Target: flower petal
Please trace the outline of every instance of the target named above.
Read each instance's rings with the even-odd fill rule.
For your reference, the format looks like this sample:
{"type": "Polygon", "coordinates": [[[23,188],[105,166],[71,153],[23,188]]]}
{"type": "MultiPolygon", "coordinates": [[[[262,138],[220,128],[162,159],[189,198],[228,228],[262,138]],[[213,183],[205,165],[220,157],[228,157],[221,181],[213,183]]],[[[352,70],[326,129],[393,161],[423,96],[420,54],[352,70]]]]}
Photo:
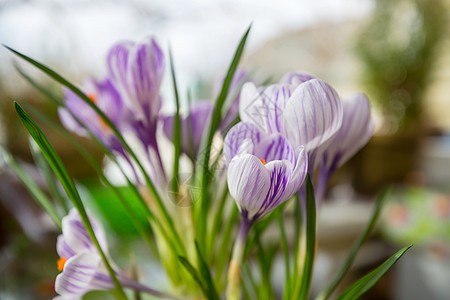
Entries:
{"type": "Polygon", "coordinates": [[[268,136],[263,138],[262,138],[260,142],[257,142],[254,146],[253,154],[259,158],[264,160],[268,162],[275,160],[285,160],[289,161],[293,165],[295,165],[295,154],[293,149],[290,145],[286,138],[279,134],[272,134],[268,136]]]}
{"type": "Polygon", "coordinates": [[[323,81],[316,79],[312,79],[302,84],[296,89],[288,102],[284,111],[284,134],[295,148],[304,144],[306,152],[311,152],[334,135],[340,127],[342,122],[342,106],[339,97],[333,88],[323,81]]]}
{"type": "Polygon", "coordinates": [[[240,153],[253,153],[253,145],[259,142],[261,138],[261,133],[255,125],[243,122],[239,122],[239,123],[232,127],[229,131],[224,140],[223,152],[227,162],[231,161],[233,157],[240,153]],[[248,141],[248,140],[252,141],[244,143],[244,141],[248,141]]]}
{"type": "Polygon", "coordinates": [[[270,212],[286,200],[288,199],[284,197],[287,188],[289,184],[292,174],[293,165],[289,162],[285,160],[278,160],[267,163],[266,167],[270,174],[270,187],[267,195],[265,199],[261,202],[260,207],[255,217],[259,218],[265,215],[270,212]]]}
{"type": "Polygon", "coordinates": [[[227,178],[230,194],[235,200],[243,216],[251,220],[260,210],[261,206],[269,191],[270,185],[270,173],[262,163],[256,156],[249,154],[245,154],[234,157],[231,161],[228,170],[227,178]]]}
{"type": "Polygon", "coordinates": [[[164,67],[164,57],[162,51],[154,39],[149,39],[133,47],[129,53],[127,69],[127,85],[130,98],[129,98],[131,107],[134,113],[136,113],[138,118],[149,119],[155,119],[159,112],[161,105],[161,100],[159,94],[159,90],[162,78],[164,67]]]}
{"type": "Polygon", "coordinates": [[[67,260],[64,267],[63,272],[56,277],[55,286],[55,291],[62,296],[78,295],[82,295],[88,291],[100,289],[110,289],[114,287],[114,285],[110,277],[102,272],[98,271],[101,269],[101,259],[99,255],[94,253],[84,252],[74,256],[67,260]]]}
{"type": "Polygon", "coordinates": [[[296,154],[297,160],[295,164],[295,168],[294,169],[288,185],[285,192],[283,200],[284,201],[288,200],[291,197],[297,192],[299,191],[307,175],[308,167],[308,156],[302,145],[297,149],[296,154]]]}
{"type": "MultiPolygon", "coordinates": [[[[206,129],[212,115],[213,106],[213,102],[208,100],[200,100],[192,103],[188,116],[181,117],[181,135],[182,141],[181,146],[184,153],[188,155],[191,159],[195,159],[200,147],[203,135],[206,129]]],[[[174,115],[163,116],[163,130],[166,136],[171,140],[173,140],[173,129],[174,115]]]]}
{"type": "Polygon", "coordinates": [[[357,93],[342,101],[343,111],[343,118],[342,125],[338,132],[328,142],[321,146],[319,152],[320,152],[319,157],[326,159],[326,168],[328,169],[332,168],[335,169],[339,167],[349,159],[360,149],[367,143],[371,136],[373,131],[374,125],[371,119],[371,113],[369,101],[365,95],[360,93],[357,93]]]}
{"type": "Polygon", "coordinates": [[[263,89],[258,90],[254,84],[249,82],[242,87],[240,102],[240,117],[243,122],[254,124],[256,126],[262,131],[271,133],[282,132],[282,128],[283,124],[282,119],[284,109],[291,94],[290,88],[286,85],[281,85],[275,84],[263,89]]]}
{"type": "MultiPolygon", "coordinates": [[[[62,219],[62,224],[63,240],[66,245],[75,253],[79,253],[84,251],[93,252],[97,251],[82,221],[80,216],[74,207],[65,218],[62,219]]],[[[102,227],[100,225],[93,217],[89,215],[90,220],[95,234],[104,252],[108,252],[105,234],[102,227]]]]}
{"type": "Polygon", "coordinates": [[[117,44],[111,48],[108,54],[107,59],[109,74],[113,80],[121,87],[119,88],[126,90],[127,88],[126,80],[127,76],[128,59],[130,51],[133,47],[134,43],[130,41],[127,41],[117,44]]]}

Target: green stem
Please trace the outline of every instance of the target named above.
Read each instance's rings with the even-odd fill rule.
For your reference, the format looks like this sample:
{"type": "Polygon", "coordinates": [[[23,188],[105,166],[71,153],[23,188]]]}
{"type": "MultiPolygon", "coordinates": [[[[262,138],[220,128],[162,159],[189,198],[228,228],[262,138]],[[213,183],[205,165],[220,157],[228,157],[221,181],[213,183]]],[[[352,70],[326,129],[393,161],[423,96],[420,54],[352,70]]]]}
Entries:
{"type": "Polygon", "coordinates": [[[234,246],[231,260],[228,271],[227,300],[241,300],[241,280],[240,269],[243,261],[244,251],[248,233],[250,228],[252,224],[246,219],[243,219],[240,227],[236,242],[234,246]]]}

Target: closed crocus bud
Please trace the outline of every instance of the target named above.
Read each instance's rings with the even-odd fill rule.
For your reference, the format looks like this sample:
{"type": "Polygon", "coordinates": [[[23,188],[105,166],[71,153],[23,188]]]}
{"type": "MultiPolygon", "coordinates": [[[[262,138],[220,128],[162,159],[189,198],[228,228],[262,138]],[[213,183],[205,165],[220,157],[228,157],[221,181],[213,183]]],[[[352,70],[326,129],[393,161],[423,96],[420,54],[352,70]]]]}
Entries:
{"type": "Polygon", "coordinates": [[[164,70],[164,56],[162,51],[159,46],[153,38],[149,38],[140,43],[126,42],[118,44],[111,48],[107,58],[108,67],[110,76],[122,95],[126,104],[138,120],[153,124],[158,116],[161,105],[161,101],[159,93],[161,83],[164,70]]]}
{"type": "Polygon", "coordinates": [[[307,156],[302,145],[295,150],[293,149],[286,138],[277,133],[267,135],[260,132],[255,126],[243,123],[239,123],[232,128],[225,139],[224,152],[225,156],[229,162],[228,171],[228,184],[231,196],[235,199],[243,217],[251,223],[257,220],[288,199],[299,190],[307,174],[307,156]]]}

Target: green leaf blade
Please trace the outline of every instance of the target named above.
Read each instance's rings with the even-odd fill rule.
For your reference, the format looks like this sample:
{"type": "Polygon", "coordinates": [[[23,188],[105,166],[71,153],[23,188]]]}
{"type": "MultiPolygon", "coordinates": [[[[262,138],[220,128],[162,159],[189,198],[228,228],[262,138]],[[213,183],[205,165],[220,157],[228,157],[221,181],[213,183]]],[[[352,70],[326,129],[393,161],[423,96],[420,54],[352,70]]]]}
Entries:
{"type": "Polygon", "coordinates": [[[332,293],[338,285],[351,266],[359,250],[363,244],[367,239],[375,226],[379,216],[384,203],[387,196],[390,192],[390,189],[386,189],[377,197],[377,201],[375,209],[369,222],[363,233],[355,243],[345,261],[339,270],[333,278],[327,288],[318,295],[317,300],[323,300],[327,299],[332,293]]]}
{"type": "Polygon", "coordinates": [[[351,286],[341,295],[336,299],[341,300],[350,300],[357,299],[375,285],[379,280],[401,257],[404,253],[412,247],[412,245],[405,247],[393,255],[377,268],[356,282],[351,286]]]}

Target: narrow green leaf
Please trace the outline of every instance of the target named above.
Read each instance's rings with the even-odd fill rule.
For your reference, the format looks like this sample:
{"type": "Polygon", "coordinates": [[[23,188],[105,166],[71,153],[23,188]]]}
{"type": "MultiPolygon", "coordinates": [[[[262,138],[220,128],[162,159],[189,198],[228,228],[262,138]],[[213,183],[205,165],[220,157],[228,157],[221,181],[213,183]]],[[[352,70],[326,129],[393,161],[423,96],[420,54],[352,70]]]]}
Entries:
{"type": "Polygon", "coordinates": [[[66,192],[69,197],[78,211],[85,227],[92,241],[96,247],[115,285],[115,295],[121,299],[127,299],[122,287],[116,276],[116,275],[110,264],[97,239],[83,204],[74,183],[64,167],[59,157],[54,150],[43,133],[39,128],[20,106],[17,102],[14,102],[15,108],[18,114],[28,131],[40,148],[44,156],[60,181],[66,192]]]}
{"type": "Polygon", "coordinates": [[[365,242],[375,226],[386,198],[390,191],[387,189],[382,192],[377,198],[376,208],[374,210],[370,221],[362,234],[356,242],[345,261],[339,270],[333,278],[327,288],[318,295],[316,299],[321,300],[327,299],[332,293],[338,285],[352,264],[359,250],[364,242],[365,242]]]}
{"type": "Polygon", "coordinates": [[[215,300],[220,300],[220,298],[217,292],[215,287],[208,267],[204,259],[200,250],[197,242],[195,242],[195,244],[199,265],[200,275],[201,273],[203,280],[206,284],[206,288],[208,289],[208,294],[210,295],[208,299],[215,300]]]}
{"type": "Polygon", "coordinates": [[[315,257],[316,237],[316,204],[314,195],[314,191],[313,186],[309,175],[309,173],[307,177],[306,200],[306,251],[304,259],[302,275],[300,287],[299,292],[295,292],[294,295],[295,295],[293,299],[308,299],[310,288],[315,257]]]}
{"type": "Polygon", "coordinates": [[[61,230],[61,218],[56,211],[54,205],[43,191],[36,184],[33,180],[23,169],[18,162],[14,159],[12,155],[4,149],[0,147],[0,152],[3,157],[5,161],[14,171],[33,197],[37,202],[49,215],[59,229],[61,230]]]}
{"type": "Polygon", "coordinates": [[[181,132],[180,109],[180,103],[175,71],[174,66],[173,58],[171,50],[169,46],[169,52],[170,64],[174,94],[176,102],[176,111],[174,119],[173,130],[173,142],[175,150],[174,153],[173,177],[172,180],[172,190],[177,198],[178,197],[179,183],[179,161],[181,153],[181,132]]]}
{"type": "Polygon", "coordinates": [[[66,202],[66,200],[61,193],[56,183],[54,175],[45,159],[42,154],[39,148],[32,138],[29,139],[30,149],[31,153],[35,162],[46,182],[48,190],[53,197],[59,204],[63,210],[65,216],[69,211],[66,202]]]}
{"type": "Polygon", "coordinates": [[[289,251],[286,234],[284,227],[281,210],[278,210],[276,213],[280,234],[281,240],[281,247],[283,252],[285,268],[285,283],[284,294],[283,299],[290,299],[291,291],[290,269],[290,264],[289,251]]]}
{"type": "Polygon", "coordinates": [[[350,300],[357,299],[375,285],[375,284],[400,258],[408,249],[412,247],[412,244],[402,249],[396,253],[388,259],[381,265],[377,268],[356,282],[351,286],[341,295],[336,299],[341,300],[350,300]]]}
{"type": "Polygon", "coordinates": [[[200,245],[203,248],[206,242],[205,238],[206,236],[208,200],[208,187],[211,179],[211,175],[209,171],[210,155],[213,138],[217,129],[220,124],[222,113],[222,109],[233,77],[243,52],[246,41],[251,28],[251,25],[249,27],[239,43],[219,94],[216,100],[209,128],[208,135],[203,138],[201,150],[202,148],[204,155],[200,159],[200,165],[202,166],[201,177],[201,188],[200,213],[198,231],[198,237],[200,245]]]}
{"type": "Polygon", "coordinates": [[[203,283],[201,278],[197,271],[195,269],[185,257],[179,256],[178,258],[187,271],[191,274],[192,278],[194,279],[201,289],[207,300],[208,298],[209,300],[209,292],[207,288],[203,283]]]}

